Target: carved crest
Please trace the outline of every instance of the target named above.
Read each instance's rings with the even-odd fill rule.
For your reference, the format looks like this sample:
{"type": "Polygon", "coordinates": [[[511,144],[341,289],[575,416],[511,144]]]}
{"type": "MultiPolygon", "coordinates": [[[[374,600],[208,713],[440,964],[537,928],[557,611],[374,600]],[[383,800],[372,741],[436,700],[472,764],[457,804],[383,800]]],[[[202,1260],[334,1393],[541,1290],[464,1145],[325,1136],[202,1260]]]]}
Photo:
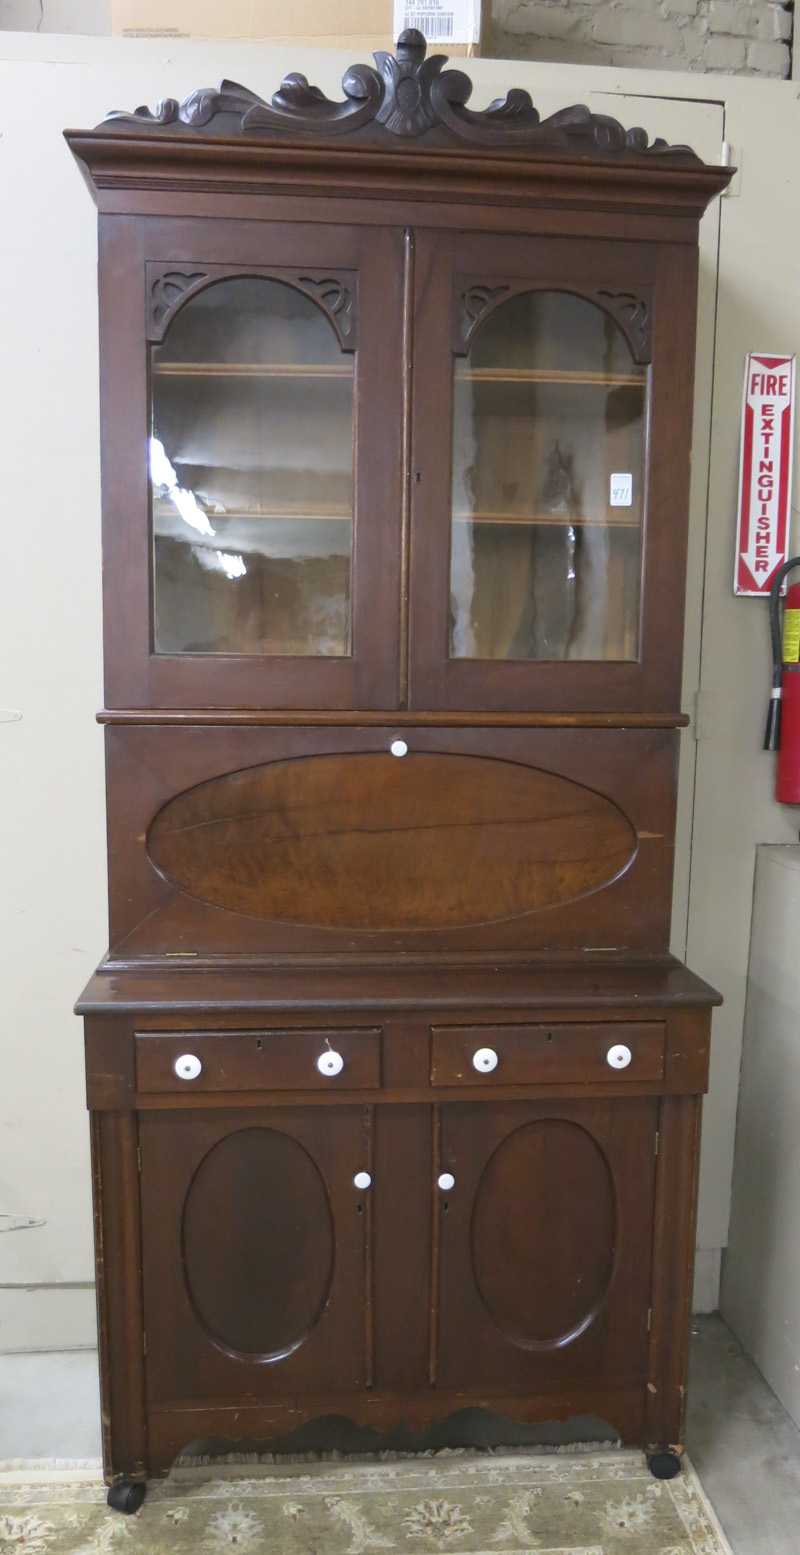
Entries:
{"type": "Polygon", "coordinates": [[[170,97],[159,103],[154,113],[144,105],[131,112],[112,111],[104,122],[123,131],[127,128],[257,136],[287,132],[320,139],[359,132],[361,138],[374,144],[428,136],[435,145],[469,144],[474,147],[553,151],[581,156],[648,156],[683,164],[702,165],[693,150],[657,139],[651,144],[644,128],[625,129],[616,119],[592,113],[586,105],[571,106],[542,120],[527,91],[516,88],[481,112],[467,108],[473,84],[463,71],[446,68],[446,55],[427,55],[423,34],[411,28],[400,35],[395,56],[382,50],[374,54],[375,65],[355,64],[346,71],[342,81],[343,101],[331,101],[301,73],[289,73],[269,102],[243,86],[227,80],[218,88],[198,88],[182,101],[170,97]]]}

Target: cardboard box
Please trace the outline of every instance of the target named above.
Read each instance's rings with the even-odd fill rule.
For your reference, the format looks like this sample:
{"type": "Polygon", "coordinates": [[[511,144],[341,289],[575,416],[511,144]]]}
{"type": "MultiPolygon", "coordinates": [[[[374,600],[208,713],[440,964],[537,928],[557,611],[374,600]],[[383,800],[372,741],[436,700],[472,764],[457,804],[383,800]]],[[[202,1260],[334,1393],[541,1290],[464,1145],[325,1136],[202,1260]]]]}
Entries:
{"type": "Polygon", "coordinates": [[[398,33],[406,26],[415,26],[425,33],[431,52],[443,52],[454,58],[481,54],[481,28],[489,12],[489,0],[407,0],[401,5],[392,0],[297,0],[289,6],[276,0],[151,0],[112,0],[112,32],[131,37],[257,40],[282,45],[337,48],[348,52],[353,63],[364,57],[368,62],[374,49],[393,50],[398,33]]]}

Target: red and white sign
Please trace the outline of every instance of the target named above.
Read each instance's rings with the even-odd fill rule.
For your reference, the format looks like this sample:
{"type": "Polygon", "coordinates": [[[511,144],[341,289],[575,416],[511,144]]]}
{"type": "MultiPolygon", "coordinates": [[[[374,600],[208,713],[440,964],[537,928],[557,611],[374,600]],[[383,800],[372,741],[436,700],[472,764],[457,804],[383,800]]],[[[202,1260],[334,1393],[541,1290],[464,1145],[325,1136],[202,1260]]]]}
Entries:
{"type": "Polygon", "coordinates": [[[776,570],[788,556],[794,424],[795,357],[751,353],[746,359],[743,402],[734,591],[737,595],[767,595],[776,570]]]}

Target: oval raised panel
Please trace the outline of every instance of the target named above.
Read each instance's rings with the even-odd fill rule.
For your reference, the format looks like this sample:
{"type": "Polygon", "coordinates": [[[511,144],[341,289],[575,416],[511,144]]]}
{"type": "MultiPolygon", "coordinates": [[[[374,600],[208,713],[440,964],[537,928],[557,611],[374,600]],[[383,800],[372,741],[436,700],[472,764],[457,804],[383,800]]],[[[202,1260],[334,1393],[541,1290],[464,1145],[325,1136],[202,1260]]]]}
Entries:
{"type": "Polygon", "coordinates": [[[212,1339],[230,1352],[263,1360],[284,1358],[303,1342],[319,1318],[327,1301],[333,1269],[334,1233],[327,1195],[320,1173],[305,1149],[292,1137],[268,1128],[249,1128],[228,1135],[210,1150],[198,1167],[187,1194],[183,1215],[183,1253],[186,1282],[195,1312],[212,1339]]]}
{"type": "Polygon", "coordinates": [[[357,928],[375,931],[457,928],[518,917],[573,900],[606,886],[629,865],[636,851],[636,834],[615,803],[581,784],[542,770],[499,759],[432,753],[410,753],[402,762],[383,752],[316,756],[267,764],[220,776],[177,795],[157,814],[148,834],[148,852],[155,866],[185,893],[215,906],[261,918],[320,928],[357,928]]]}
{"type": "Polygon", "coordinates": [[[472,1224],[472,1264],[477,1287],[491,1320],[513,1342],[527,1349],[557,1348],[573,1341],[587,1329],[604,1303],[613,1269],[616,1234],[615,1196],[607,1160],[591,1135],[580,1126],[566,1120],[546,1119],[521,1126],[499,1145],[483,1173],[476,1196],[472,1224]]]}

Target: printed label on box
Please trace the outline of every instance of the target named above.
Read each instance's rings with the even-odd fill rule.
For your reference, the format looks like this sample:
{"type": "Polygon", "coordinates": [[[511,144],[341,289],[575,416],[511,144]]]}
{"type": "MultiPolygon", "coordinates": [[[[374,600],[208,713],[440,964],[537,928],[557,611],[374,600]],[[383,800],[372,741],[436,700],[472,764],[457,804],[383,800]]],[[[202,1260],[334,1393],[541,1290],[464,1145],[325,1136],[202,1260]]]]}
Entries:
{"type": "Polygon", "coordinates": [[[421,32],[430,44],[460,43],[467,44],[480,42],[481,0],[394,0],[394,32],[396,38],[405,29],[415,29],[421,32]]]}

